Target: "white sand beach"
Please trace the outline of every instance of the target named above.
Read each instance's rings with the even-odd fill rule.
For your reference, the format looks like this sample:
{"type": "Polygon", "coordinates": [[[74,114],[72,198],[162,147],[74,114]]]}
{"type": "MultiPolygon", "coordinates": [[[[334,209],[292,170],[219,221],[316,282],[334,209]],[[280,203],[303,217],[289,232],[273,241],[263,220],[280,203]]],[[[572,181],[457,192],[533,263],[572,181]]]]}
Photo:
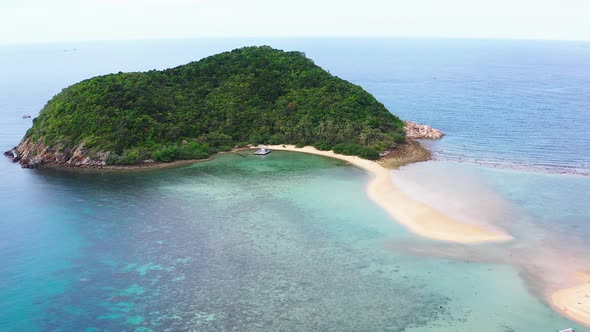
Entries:
{"type": "MultiPolygon", "coordinates": [[[[391,178],[390,170],[372,161],[353,156],[348,156],[337,154],[332,151],[321,151],[309,146],[298,148],[292,145],[270,145],[271,149],[306,153],[319,155],[343,160],[371,173],[375,177],[367,184],[367,195],[380,206],[396,221],[415,234],[431,239],[456,243],[471,244],[508,241],[513,238],[500,230],[467,223],[459,221],[421,202],[416,201],[397,188],[391,178]]],[[[550,295],[549,301],[556,310],[565,316],[590,327],[590,273],[579,273],[577,278],[580,283],[576,286],[559,290],[550,295]]]]}
{"type": "Polygon", "coordinates": [[[306,153],[319,155],[338,159],[346,161],[373,174],[374,178],[369,183],[367,187],[367,195],[380,206],[396,221],[415,234],[436,240],[458,243],[468,243],[472,244],[490,242],[501,242],[511,240],[511,236],[497,229],[464,223],[454,219],[423,203],[416,201],[395,187],[389,170],[375,162],[354,156],[348,156],[337,154],[332,151],[321,151],[309,146],[298,148],[292,145],[269,145],[271,149],[306,153]]]}
{"type": "Polygon", "coordinates": [[[573,287],[562,289],[557,291],[552,294],[550,300],[555,309],[564,315],[585,325],[590,327],[590,273],[586,272],[577,272],[578,281],[581,283],[573,287]]]}

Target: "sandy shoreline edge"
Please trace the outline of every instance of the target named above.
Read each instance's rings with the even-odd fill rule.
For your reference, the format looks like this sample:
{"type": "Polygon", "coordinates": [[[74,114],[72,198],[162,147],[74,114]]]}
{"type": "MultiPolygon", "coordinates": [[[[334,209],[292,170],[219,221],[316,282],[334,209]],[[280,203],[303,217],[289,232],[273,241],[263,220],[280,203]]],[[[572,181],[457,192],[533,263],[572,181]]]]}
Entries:
{"type": "MultiPolygon", "coordinates": [[[[416,201],[397,188],[391,178],[390,169],[383,166],[379,163],[354,156],[349,156],[337,154],[332,151],[322,151],[310,146],[297,148],[293,145],[267,145],[270,149],[275,150],[305,153],[343,160],[372,174],[374,177],[368,184],[366,189],[368,197],[382,208],[397,222],[413,233],[430,239],[461,244],[477,244],[482,243],[505,242],[513,239],[510,235],[498,230],[487,228],[458,221],[421,202],[416,201]]],[[[568,318],[590,327],[590,274],[584,273],[579,284],[569,288],[556,290],[547,296],[547,300],[554,310],[568,318]]],[[[97,172],[110,171],[114,172],[129,171],[145,171],[186,166],[191,164],[213,160],[214,156],[206,159],[192,160],[181,160],[168,163],[158,163],[142,165],[121,166],[85,167],[64,167],[60,165],[44,165],[43,168],[50,168],[97,172]]],[[[397,168],[406,164],[430,159],[422,156],[381,161],[387,167],[397,168]]],[[[236,150],[239,151],[253,149],[249,147],[236,150]]]]}
{"type": "Polygon", "coordinates": [[[494,229],[463,223],[441,213],[428,205],[414,200],[394,186],[389,170],[375,162],[354,156],[348,156],[337,154],[332,151],[321,151],[309,146],[297,148],[293,145],[269,145],[269,149],[314,154],[346,161],[374,175],[373,179],[367,185],[367,195],[388,213],[393,219],[410,231],[418,235],[435,240],[468,244],[473,244],[491,242],[503,242],[513,239],[510,235],[494,229]]]}
{"type": "MultiPolygon", "coordinates": [[[[495,242],[503,242],[511,240],[511,236],[499,230],[487,229],[479,226],[462,223],[447,216],[427,205],[414,200],[394,186],[389,170],[376,162],[353,156],[348,156],[337,154],[332,151],[321,151],[309,146],[298,148],[292,145],[270,145],[269,148],[276,150],[298,152],[319,155],[346,161],[376,176],[367,184],[367,195],[381,207],[396,221],[415,234],[428,238],[442,241],[466,244],[473,244],[495,242]]],[[[590,274],[584,274],[582,279],[583,283],[573,287],[559,290],[552,293],[548,300],[555,310],[561,314],[582,324],[590,327],[590,274]]]]}
{"type": "Polygon", "coordinates": [[[560,312],[561,314],[590,328],[590,274],[586,271],[581,271],[577,273],[577,281],[582,282],[575,286],[555,291],[551,295],[549,300],[556,311],[560,312]]]}

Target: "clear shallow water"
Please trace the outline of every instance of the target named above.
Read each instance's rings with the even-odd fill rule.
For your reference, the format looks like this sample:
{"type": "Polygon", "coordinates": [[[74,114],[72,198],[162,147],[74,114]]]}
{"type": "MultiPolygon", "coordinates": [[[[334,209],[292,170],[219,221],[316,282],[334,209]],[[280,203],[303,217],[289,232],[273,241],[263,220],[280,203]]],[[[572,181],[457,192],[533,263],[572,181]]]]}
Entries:
{"type": "Polygon", "coordinates": [[[45,223],[48,227],[20,237],[39,244],[31,249],[12,236],[2,242],[10,248],[18,247],[30,251],[4,265],[1,272],[11,284],[0,293],[5,305],[15,311],[2,311],[2,330],[83,330],[89,328],[116,330],[140,328],[156,330],[185,330],[193,328],[207,330],[333,330],[452,331],[458,328],[476,328],[482,331],[539,330],[547,326],[556,328],[570,324],[529,293],[516,271],[505,266],[429,258],[418,258],[386,250],[386,242],[417,240],[394,223],[366,197],[363,188],[369,176],[362,171],[334,160],[301,154],[276,152],[263,159],[232,154],[220,156],[214,161],[171,170],[122,174],[90,174],[62,171],[30,171],[30,188],[37,193],[25,201],[11,201],[28,206],[32,216],[20,216],[13,223],[45,223]],[[47,214],[47,205],[67,207],[67,211],[47,214]]]}
{"type": "Polygon", "coordinates": [[[392,244],[393,249],[423,256],[449,257],[472,261],[500,263],[513,266],[527,282],[528,286],[534,294],[546,298],[557,289],[570,287],[575,271],[586,270],[590,267],[590,248],[587,243],[589,233],[590,211],[590,178],[583,176],[569,176],[489,168],[468,163],[446,162],[430,162],[411,165],[393,173],[396,184],[413,197],[463,221],[499,227],[513,236],[515,240],[508,243],[475,247],[444,245],[426,245],[419,243],[392,244]]]}
{"type": "MultiPolygon", "coordinates": [[[[457,213],[484,217],[514,234],[518,241],[507,247],[458,248],[424,240],[407,233],[364,196],[363,187],[369,175],[337,161],[305,155],[274,153],[262,160],[224,154],[214,161],[171,170],[118,174],[95,174],[21,169],[0,157],[0,323],[0,330],[183,330],[339,330],[446,331],[473,329],[480,331],[549,331],[577,324],[560,317],[539,300],[543,283],[529,277],[534,270],[499,258],[508,249],[544,266],[555,261],[535,254],[542,247],[552,248],[548,254],[574,258],[578,267],[588,252],[590,184],[587,177],[549,175],[452,163],[432,163],[408,167],[408,173],[424,168],[430,174],[448,174],[449,181],[427,187],[433,192],[444,186],[456,188],[444,203],[466,201],[457,213]],[[498,209],[469,210],[483,201],[492,201],[498,209]],[[474,186],[450,186],[461,181],[474,186]]],[[[443,158],[477,160],[583,173],[589,157],[588,140],[576,132],[564,130],[573,122],[580,131],[588,129],[588,44],[575,43],[444,41],[318,40],[224,41],[204,40],[31,46],[0,46],[0,147],[3,151],[15,145],[31,124],[22,114],[35,115],[47,100],[65,86],[96,74],[170,67],[234,47],[257,43],[302,50],[333,73],[364,86],[401,117],[427,122],[446,131],[449,136],[432,146],[443,158]],[[530,121],[522,127],[514,118],[530,121]],[[489,124],[482,133],[480,123],[489,124]]]]}

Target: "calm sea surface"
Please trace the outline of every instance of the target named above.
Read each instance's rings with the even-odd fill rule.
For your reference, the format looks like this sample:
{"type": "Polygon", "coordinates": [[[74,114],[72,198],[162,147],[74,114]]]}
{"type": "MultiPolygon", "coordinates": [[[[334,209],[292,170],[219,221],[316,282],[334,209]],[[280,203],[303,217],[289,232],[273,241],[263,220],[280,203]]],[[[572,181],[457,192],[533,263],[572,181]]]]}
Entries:
{"type": "Polygon", "coordinates": [[[555,313],[543,300],[550,275],[567,260],[568,268],[590,268],[590,176],[590,43],[513,41],[405,40],[301,40],[214,40],[81,43],[62,45],[0,45],[0,149],[4,151],[17,144],[32,122],[24,114],[36,116],[47,100],[67,86],[91,76],[121,71],[138,71],[171,67],[239,46],[263,44],[290,50],[302,50],[320,66],[367,89],[400,117],[427,123],[443,130],[448,136],[430,145],[440,161],[413,165],[393,174],[398,182],[410,194],[460,218],[491,223],[505,229],[516,238],[511,244],[485,246],[454,246],[418,238],[396,224],[364,195],[364,186],[370,175],[339,161],[296,153],[276,152],[263,158],[233,154],[220,155],[213,161],[167,170],[120,173],[100,173],[23,169],[0,157],[0,331],[190,331],[458,331],[553,331],[570,326],[589,331],[555,313]]]}

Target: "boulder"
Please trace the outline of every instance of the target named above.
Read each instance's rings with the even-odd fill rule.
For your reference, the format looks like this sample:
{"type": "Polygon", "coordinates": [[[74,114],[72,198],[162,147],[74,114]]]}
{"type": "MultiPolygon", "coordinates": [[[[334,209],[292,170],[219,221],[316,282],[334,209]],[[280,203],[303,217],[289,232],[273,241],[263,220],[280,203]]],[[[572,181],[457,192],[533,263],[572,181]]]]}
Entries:
{"type": "Polygon", "coordinates": [[[408,121],[404,121],[404,129],[406,133],[406,137],[413,139],[439,139],[445,136],[443,132],[428,125],[425,125],[414,122],[408,121]]]}

